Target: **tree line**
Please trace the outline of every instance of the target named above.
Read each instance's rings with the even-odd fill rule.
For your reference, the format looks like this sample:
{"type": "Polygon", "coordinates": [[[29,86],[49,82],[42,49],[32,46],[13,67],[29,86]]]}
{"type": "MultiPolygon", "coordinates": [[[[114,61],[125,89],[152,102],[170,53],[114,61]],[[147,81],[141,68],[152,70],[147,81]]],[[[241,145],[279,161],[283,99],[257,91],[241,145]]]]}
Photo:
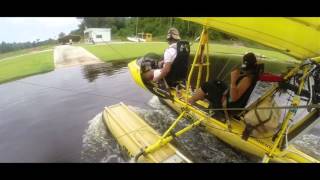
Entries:
{"type": "Polygon", "coordinates": [[[2,41],[2,43],[0,45],[0,53],[4,53],[14,51],[23,49],[34,48],[45,45],[50,45],[57,44],[57,40],[51,39],[50,37],[50,39],[42,41],[41,42],[38,38],[36,41],[30,42],[31,41],[26,42],[22,42],[16,43],[17,42],[9,43],[2,41]]]}
{"type": "MultiPolygon", "coordinates": [[[[111,28],[112,36],[113,39],[117,39],[126,40],[126,37],[135,35],[140,32],[151,33],[156,40],[165,40],[166,35],[167,31],[170,27],[176,27],[180,32],[181,37],[186,40],[193,41],[198,37],[199,37],[202,29],[201,25],[191,22],[185,21],[181,19],[173,17],[76,17],[81,22],[77,29],[72,30],[69,34],[59,33],[59,38],[63,37],[67,35],[80,35],[83,39],[84,33],[85,28],[111,28]]],[[[38,47],[39,46],[50,44],[57,44],[59,40],[50,39],[43,41],[39,41],[19,43],[10,43],[2,42],[0,45],[0,53],[2,53],[21,49],[38,47]]],[[[239,39],[231,36],[222,32],[217,31],[213,30],[209,30],[209,39],[216,41],[231,40],[238,41],[239,39]]],[[[249,44],[253,44],[252,42],[243,40],[241,41],[249,44]]]]}
{"type": "MultiPolygon", "coordinates": [[[[135,35],[140,32],[151,33],[156,40],[164,41],[167,33],[167,30],[171,27],[176,27],[179,31],[182,39],[186,40],[193,41],[200,36],[203,27],[199,24],[183,20],[179,18],[173,17],[77,17],[81,22],[78,28],[70,32],[70,35],[78,35],[83,38],[83,33],[86,28],[111,28],[112,36],[113,39],[117,39],[126,40],[126,37],[135,35]]],[[[213,29],[209,29],[208,33],[209,39],[215,42],[232,43],[237,42],[238,44],[243,45],[250,47],[265,49],[270,49],[270,48],[246,39],[236,37],[213,29]]]]}
{"type": "MultiPolygon", "coordinates": [[[[136,33],[144,32],[147,33],[152,33],[154,38],[155,37],[159,39],[164,39],[166,35],[167,30],[171,27],[176,27],[180,32],[181,37],[184,39],[193,39],[197,38],[200,34],[203,26],[192,22],[188,22],[178,18],[172,17],[77,17],[81,22],[78,29],[71,31],[70,34],[83,36],[83,33],[86,28],[111,28],[112,36],[115,38],[126,39],[127,36],[131,36],[136,35],[136,33]]],[[[234,39],[236,38],[226,34],[218,31],[210,30],[209,35],[210,39],[221,40],[227,40],[234,39]]]]}

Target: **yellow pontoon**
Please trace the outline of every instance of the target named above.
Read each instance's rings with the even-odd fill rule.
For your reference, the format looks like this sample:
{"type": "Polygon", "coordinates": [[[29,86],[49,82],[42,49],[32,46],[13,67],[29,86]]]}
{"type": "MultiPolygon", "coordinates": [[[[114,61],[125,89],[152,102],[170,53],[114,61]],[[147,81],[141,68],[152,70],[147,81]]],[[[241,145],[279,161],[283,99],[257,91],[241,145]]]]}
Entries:
{"type": "MultiPolygon", "coordinates": [[[[174,87],[161,88],[144,81],[141,76],[141,62],[135,60],[128,65],[132,76],[136,83],[143,88],[157,95],[164,102],[180,114],[178,117],[162,136],[153,137],[159,140],[154,139],[145,147],[139,146],[140,150],[136,147],[131,150],[128,149],[129,153],[138,160],[147,158],[167,145],[174,137],[178,137],[184,133],[201,124],[205,126],[207,131],[232,146],[243,151],[261,158],[263,162],[319,162],[318,160],[302,152],[289,143],[311,127],[319,120],[319,108],[318,104],[313,104],[309,106],[309,114],[301,119],[295,124],[289,127],[289,125],[296,113],[297,109],[301,107],[301,95],[308,79],[316,71],[320,71],[319,65],[317,61],[320,54],[320,18],[181,18],[187,21],[191,21],[203,25],[203,30],[201,35],[198,49],[196,53],[185,84],[180,84],[174,87]],[[252,136],[244,137],[244,133],[247,125],[243,119],[244,116],[252,110],[254,110],[278,89],[278,84],[274,84],[269,90],[250,105],[237,114],[228,116],[224,119],[220,119],[212,115],[212,111],[208,110],[209,104],[205,101],[198,101],[197,106],[191,106],[186,103],[193,90],[199,87],[202,79],[209,80],[209,75],[210,71],[209,67],[208,28],[213,28],[227,33],[254,41],[274,48],[282,52],[290,55],[302,61],[301,65],[294,68],[283,78],[289,80],[299,74],[300,81],[289,108],[283,119],[279,119],[280,125],[276,132],[271,136],[260,138],[252,136]],[[183,129],[173,133],[173,130],[182,118],[189,118],[194,122],[183,129]],[[191,87],[191,80],[194,75],[196,78],[195,86],[191,87]]],[[[138,139],[149,139],[152,135],[145,134],[145,137],[136,138],[124,140],[117,138],[121,131],[116,129],[113,133],[119,142],[125,146],[138,139]]],[[[108,128],[112,129],[115,123],[126,123],[130,127],[131,118],[128,117],[128,121],[117,120],[117,118],[108,122],[108,128]]],[[[110,110],[105,109],[105,117],[110,116],[110,110]]],[[[316,96],[313,92],[311,96],[316,96]]]]}

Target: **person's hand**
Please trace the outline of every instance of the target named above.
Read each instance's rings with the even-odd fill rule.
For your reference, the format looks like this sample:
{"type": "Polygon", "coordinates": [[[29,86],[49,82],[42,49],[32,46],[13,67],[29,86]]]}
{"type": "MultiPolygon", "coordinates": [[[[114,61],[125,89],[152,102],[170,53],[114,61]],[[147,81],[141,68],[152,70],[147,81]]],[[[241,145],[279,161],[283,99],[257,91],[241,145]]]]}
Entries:
{"type": "Polygon", "coordinates": [[[164,63],[163,59],[162,61],[159,62],[158,67],[161,68],[163,67],[164,63]]]}
{"type": "Polygon", "coordinates": [[[231,83],[235,83],[239,77],[240,75],[240,71],[237,67],[237,69],[234,69],[231,73],[231,83]]]}
{"type": "Polygon", "coordinates": [[[159,77],[154,77],[152,80],[152,82],[156,83],[160,80],[159,77]]]}
{"type": "Polygon", "coordinates": [[[157,78],[153,78],[151,81],[154,83],[157,83],[158,81],[158,79],[157,78]]]}

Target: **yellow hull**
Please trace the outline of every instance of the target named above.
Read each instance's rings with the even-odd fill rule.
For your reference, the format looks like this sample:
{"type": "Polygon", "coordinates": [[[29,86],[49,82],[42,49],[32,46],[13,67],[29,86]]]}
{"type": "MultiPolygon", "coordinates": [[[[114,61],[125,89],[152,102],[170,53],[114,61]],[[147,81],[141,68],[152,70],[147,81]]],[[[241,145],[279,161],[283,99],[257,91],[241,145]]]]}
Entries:
{"type": "MultiPolygon", "coordinates": [[[[202,123],[206,128],[207,131],[233,147],[258,157],[263,158],[266,153],[270,152],[273,144],[272,138],[259,139],[250,137],[246,140],[242,139],[242,133],[245,127],[245,124],[239,121],[235,120],[231,120],[231,129],[230,131],[226,123],[210,117],[204,112],[196,108],[191,107],[189,114],[191,114],[195,120],[205,118],[205,119],[202,123]]],[[[278,147],[270,160],[274,162],[285,162],[292,163],[290,162],[313,163],[318,163],[320,162],[316,159],[296,149],[293,145],[289,145],[286,149],[282,150],[281,151],[278,147]]],[[[182,112],[182,109],[186,106],[183,100],[186,96],[184,91],[180,92],[182,98],[177,98],[176,90],[172,89],[171,93],[173,96],[173,100],[169,99],[163,99],[165,103],[177,112],[182,112]]],[[[140,68],[136,61],[132,61],[128,66],[132,76],[134,80],[137,84],[145,89],[148,89],[143,82],[141,78],[140,72],[140,68]]],[[[202,104],[206,104],[203,101],[202,104]]]]}
{"type": "MultiPolygon", "coordinates": [[[[202,125],[206,127],[206,130],[210,133],[214,135],[226,143],[235,148],[256,156],[262,158],[267,152],[271,150],[272,146],[272,142],[271,138],[265,139],[258,139],[250,138],[247,140],[243,140],[241,134],[244,129],[244,125],[237,121],[231,121],[231,126],[232,128],[230,132],[227,125],[216,119],[212,118],[209,118],[203,121],[202,125]]],[[[309,163],[319,163],[319,161],[304,153],[298,150],[291,145],[286,149],[281,152],[278,148],[275,154],[271,161],[277,162],[290,163],[294,162],[309,163]]],[[[164,100],[165,103],[177,112],[181,112],[181,108],[184,108],[180,104],[172,102],[171,100],[164,100]]],[[[193,116],[199,119],[206,116],[204,113],[202,116],[200,110],[198,115],[194,113],[193,116]]]]}
{"type": "MultiPolygon", "coordinates": [[[[133,158],[140,153],[142,149],[155,143],[160,139],[160,135],[136,114],[125,105],[122,103],[107,107],[106,106],[103,115],[103,119],[108,128],[111,132],[120,145],[122,149],[124,149],[131,158],[133,158]]],[[[167,144],[156,151],[145,156],[138,158],[137,162],[152,163],[175,163],[192,162],[179,152],[175,147],[170,144],[167,144]]]]}

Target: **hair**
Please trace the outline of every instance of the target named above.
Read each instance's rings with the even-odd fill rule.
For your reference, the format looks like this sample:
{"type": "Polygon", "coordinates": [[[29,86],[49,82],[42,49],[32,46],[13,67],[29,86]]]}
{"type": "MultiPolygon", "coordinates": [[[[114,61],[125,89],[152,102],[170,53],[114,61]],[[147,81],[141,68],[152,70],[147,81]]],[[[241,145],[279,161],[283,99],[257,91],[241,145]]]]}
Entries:
{"type": "Polygon", "coordinates": [[[251,53],[248,53],[243,56],[243,60],[245,60],[251,62],[255,62],[256,64],[257,60],[256,57],[254,53],[250,52],[251,53]]]}
{"type": "Polygon", "coordinates": [[[250,53],[245,54],[243,57],[243,62],[248,62],[246,63],[247,65],[247,66],[245,70],[248,71],[254,71],[257,67],[257,60],[255,54],[250,52],[250,53]]]}
{"type": "Polygon", "coordinates": [[[170,43],[175,43],[179,41],[180,40],[175,39],[171,37],[166,40],[170,43]]]}
{"type": "Polygon", "coordinates": [[[250,53],[245,54],[243,57],[243,62],[247,61],[247,66],[244,70],[247,75],[251,76],[251,77],[253,81],[257,81],[259,76],[259,69],[257,64],[257,60],[255,54],[250,52],[250,53]]]}

